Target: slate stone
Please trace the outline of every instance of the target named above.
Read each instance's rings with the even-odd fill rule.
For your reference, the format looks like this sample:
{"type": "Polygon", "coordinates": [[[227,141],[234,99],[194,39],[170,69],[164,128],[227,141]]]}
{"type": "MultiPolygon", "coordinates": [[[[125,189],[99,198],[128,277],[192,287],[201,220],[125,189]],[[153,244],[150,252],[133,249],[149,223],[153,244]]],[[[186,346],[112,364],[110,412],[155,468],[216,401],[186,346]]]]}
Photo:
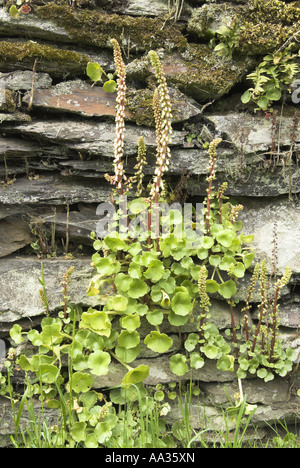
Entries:
{"type": "Polygon", "coordinates": [[[50,311],[54,312],[59,310],[63,299],[61,282],[64,273],[73,266],[75,267],[69,286],[69,295],[71,303],[87,307],[96,305],[95,298],[86,296],[86,292],[90,281],[94,272],[90,264],[91,262],[90,258],[84,258],[69,260],[62,258],[46,259],[40,260],[34,257],[5,257],[0,260],[0,322],[11,323],[24,318],[42,316],[45,314],[45,309],[41,301],[39,290],[41,286],[38,280],[41,276],[41,264],[43,264],[46,288],[50,311]]]}

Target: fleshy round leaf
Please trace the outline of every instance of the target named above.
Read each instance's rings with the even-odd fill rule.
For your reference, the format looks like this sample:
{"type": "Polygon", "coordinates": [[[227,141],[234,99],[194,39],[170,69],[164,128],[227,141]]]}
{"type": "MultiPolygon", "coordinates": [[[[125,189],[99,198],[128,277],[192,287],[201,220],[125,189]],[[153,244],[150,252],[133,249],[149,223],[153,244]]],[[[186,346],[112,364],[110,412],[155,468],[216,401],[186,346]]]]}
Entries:
{"type": "Polygon", "coordinates": [[[216,236],[217,241],[223,246],[228,248],[229,247],[230,247],[236,237],[236,233],[232,230],[228,229],[226,229],[217,233],[216,236]]]}
{"type": "Polygon", "coordinates": [[[86,71],[88,76],[92,81],[96,82],[100,81],[103,73],[103,70],[101,66],[97,63],[90,62],[87,64],[87,68],[86,71]]]}
{"type": "Polygon", "coordinates": [[[123,330],[120,334],[118,340],[119,345],[127,349],[133,348],[137,346],[140,342],[140,336],[138,332],[134,331],[131,332],[127,330],[123,330]]]}
{"type": "Polygon", "coordinates": [[[87,310],[89,311],[83,313],[81,317],[81,322],[80,320],[79,328],[83,329],[87,329],[101,336],[109,337],[111,333],[111,323],[107,314],[103,311],[100,312],[92,309],[87,310]]]}
{"type": "Polygon", "coordinates": [[[149,279],[154,283],[156,283],[162,279],[164,275],[165,269],[164,264],[159,260],[152,260],[149,265],[147,270],[146,270],[144,274],[145,278],[149,279]]]}
{"type": "Polygon", "coordinates": [[[214,244],[214,242],[213,238],[208,236],[204,236],[202,242],[202,248],[209,250],[214,244]]]}
{"type": "Polygon", "coordinates": [[[16,344],[20,344],[24,341],[22,335],[21,336],[22,328],[20,325],[16,324],[14,324],[12,328],[10,330],[10,336],[16,344]]]}
{"type": "Polygon", "coordinates": [[[105,82],[103,86],[104,91],[110,93],[114,93],[116,89],[117,85],[117,83],[113,80],[109,80],[105,82]]]}
{"type": "Polygon", "coordinates": [[[74,422],[70,430],[70,433],[73,439],[78,443],[85,440],[86,438],[86,432],[87,424],[84,422],[74,422]]]}
{"type": "Polygon", "coordinates": [[[234,370],[234,362],[235,360],[233,356],[229,355],[224,355],[218,360],[217,364],[217,368],[222,371],[229,371],[233,372],[234,370]]]}
{"type": "Polygon", "coordinates": [[[192,310],[193,309],[193,305],[191,299],[191,298],[187,292],[177,292],[172,299],[171,303],[172,309],[177,315],[185,316],[189,314],[192,310]]]}
{"type": "Polygon", "coordinates": [[[207,358],[212,359],[216,359],[219,353],[219,349],[214,345],[206,344],[208,345],[203,346],[202,349],[207,358]]]}
{"type": "Polygon", "coordinates": [[[233,280],[229,280],[219,285],[219,289],[218,291],[225,299],[229,299],[236,294],[237,290],[237,288],[235,283],[233,280]]]}
{"type": "Polygon", "coordinates": [[[139,325],[141,324],[139,315],[134,314],[130,314],[125,316],[120,319],[120,323],[122,327],[129,331],[134,331],[141,326],[139,325]]]}
{"type": "Polygon", "coordinates": [[[214,280],[206,280],[206,289],[207,293],[211,293],[212,294],[218,291],[219,287],[219,284],[214,280]]]}
{"type": "Polygon", "coordinates": [[[57,374],[58,376],[59,370],[56,366],[48,364],[41,364],[39,367],[40,375],[42,382],[48,384],[53,384],[55,381],[57,374]]]}
{"type": "Polygon", "coordinates": [[[196,352],[192,352],[190,355],[190,366],[195,369],[199,369],[203,367],[205,363],[205,361],[203,357],[198,353],[196,352]]]}
{"type": "Polygon", "coordinates": [[[147,319],[150,324],[156,326],[156,325],[160,325],[163,321],[163,317],[164,317],[162,310],[158,309],[154,309],[154,310],[148,312],[146,316],[147,319]]]}
{"type": "Polygon", "coordinates": [[[170,349],[173,344],[173,340],[165,334],[160,334],[160,333],[156,331],[152,331],[149,335],[147,335],[144,341],[148,348],[155,352],[159,353],[163,353],[170,349]]]}
{"type": "Polygon", "coordinates": [[[96,351],[92,353],[91,353],[88,360],[89,366],[91,368],[91,372],[95,375],[105,375],[108,373],[109,365],[111,361],[111,358],[109,353],[102,351],[96,351]]]}
{"type": "Polygon", "coordinates": [[[116,346],[115,350],[116,356],[126,363],[130,363],[136,359],[140,354],[141,350],[140,349],[140,345],[136,345],[138,346],[128,349],[127,349],[121,346],[116,346]]]}
{"type": "Polygon", "coordinates": [[[72,381],[69,381],[69,386],[73,388],[71,389],[77,393],[83,393],[88,392],[91,388],[93,384],[93,378],[90,374],[79,372],[77,372],[72,375],[72,381]]]}
{"type": "Polygon", "coordinates": [[[126,387],[130,386],[131,384],[135,384],[141,382],[147,378],[149,374],[150,369],[149,366],[145,365],[141,365],[136,368],[129,371],[125,376],[122,381],[122,384],[126,387]]]}
{"type": "Polygon", "coordinates": [[[109,297],[107,301],[106,308],[108,310],[112,310],[118,312],[125,312],[127,308],[128,304],[128,299],[125,297],[121,295],[114,295],[116,296],[109,297]]]}
{"type": "Polygon", "coordinates": [[[146,282],[140,279],[133,279],[132,283],[128,291],[128,293],[129,297],[133,298],[137,298],[136,299],[144,296],[148,293],[150,289],[146,282]]]}
{"type": "Polygon", "coordinates": [[[177,354],[170,357],[170,368],[173,373],[179,376],[183,376],[189,369],[186,363],[187,358],[183,355],[181,354],[177,354]]]}
{"type": "Polygon", "coordinates": [[[115,278],[115,284],[118,290],[125,292],[127,292],[132,282],[132,278],[128,275],[123,274],[125,273],[119,273],[115,278]]]}

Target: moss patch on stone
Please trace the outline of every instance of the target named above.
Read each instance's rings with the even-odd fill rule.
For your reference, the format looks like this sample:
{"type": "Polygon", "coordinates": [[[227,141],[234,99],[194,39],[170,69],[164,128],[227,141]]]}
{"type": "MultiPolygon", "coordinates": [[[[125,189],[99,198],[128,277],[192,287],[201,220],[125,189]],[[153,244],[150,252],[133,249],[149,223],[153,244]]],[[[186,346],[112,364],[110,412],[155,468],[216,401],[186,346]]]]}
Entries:
{"type": "Polygon", "coordinates": [[[88,10],[77,10],[65,5],[58,5],[53,2],[41,7],[35,8],[35,14],[40,18],[54,21],[58,26],[62,27],[77,41],[81,43],[102,47],[111,47],[110,38],[116,38],[122,46],[126,47],[126,50],[148,50],[162,46],[167,49],[182,49],[187,46],[187,41],[181,32],[181,28],[176,24],[164,24],[164,20],[160,18],[155,18],[133,17],[124,15],[120,16],[116,14],[107,14],[96,10],[92,11],[88,10]]]}
{"type": "Polygon", "coordinates": [[[15,112],[16,108],[16,96],[14,92],[8,89],[5,90],[4,102],[1,102],[0,100],[0,111],[3,112],[8,112],[10,113],[15,112]]]}
{"type": "Polygon", "coordinates": [[[61,49],[47,45],[42,45],[32,41],[22,42],[18,42],[0,41],[0,69],[13,70],[17,68],[16,64],[21,63],[24,68],[32,69],[34,64],[35,59],[39,59],[38,63],[39,71],[47,71],[55,75],[61,76],[67,74],[81,74],[85,72],[86,65],[90,60],[88,56],[72,51],[61,49]]]}
{"type": "MultiPolygon", "coordinates": [[[[206,45],[202,44],[189,44],[183,53],[167,53],[162,56],[161,59],[168,83],[175,86],[184,93],[192,97],[199,102],[203,102],[214,99],[218,99],[229,92],[235,84],[242,80],[255,65],[255,61],[251,59],[231,60],[221,58],[206,45]]],[[[150,63],[148,57],[132,61],[127,70],[129,78],[137,79],[146,82],[150,82],[154,79],[150,63]]]]}
{"type": "Polygon", "coordinates": [[[194,10],[188,25],[188,31],[201,39],[213,37],[220,26],[226,26],[231,19],[236,18],[238,22],[239,28],[237,34],[239,41],[239,47],[233,52],[237,55],[242,54],[260,55],[273,52],[279,48],[292,36],[300,29],[300,2],[296,1],[288,4],[280,0],[249,0],[245,5],[240,5],[224,4],[226,5],[210,4],[204,5],[200,8],[194,10]]]}

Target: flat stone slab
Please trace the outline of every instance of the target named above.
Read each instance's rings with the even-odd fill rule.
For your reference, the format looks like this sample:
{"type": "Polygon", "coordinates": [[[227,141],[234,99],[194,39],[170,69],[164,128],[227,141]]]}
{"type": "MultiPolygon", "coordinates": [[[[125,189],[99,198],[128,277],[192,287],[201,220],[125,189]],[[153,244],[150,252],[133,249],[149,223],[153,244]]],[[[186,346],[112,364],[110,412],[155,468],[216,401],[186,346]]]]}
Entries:
{"type": "Polygon", "coordinates": [[[278,144],[289,148],[291,145],[291,135],[293,131],[295,135],[295,142],[300,142],[300,124],[294,130],[293,115],[295,109],[290,109],[290,115],[283,114],[281,119],[278,115],[275,125],[275,131],[273,127],[272,117],[267,119],[262,115],[254,115],[243,113],[232,113],[209,115],[206,116],[208,120],[214,124],[218,134],[223,136],[233,143],[240,152],[246,154],[258,152],[269,152],[273,143],[277,151],[278,144]]]}
{"type": "Polygon", "coordinates": [[[289,266],[294,274],[300,273],[300,206],[287,200],[267,201],[247,200],[244,210],[240,214],[240,218],[243,222],[243,232],[246,234],[254,234],[255,238],[251,245],[256,253],[256,260],[266,259],[268,271],[272,274],[273,268],[274,233],[276,233],[277,241],[277,272],[279,275],[283,274],[285,267],[289,266]]]}
{"type": "Polygon", "coordinates": [[[90,258],[83,258],[71,260],[66,260],[62,258],[40,260],[33,257],[28,258],[22,257],[8,257],[0,259],[0,322],[14,322],[23,318],[40,316],[45,314],[45,308],[41,301],[39,292],[41,286],[38,280],[41,276],[41,264],[43,264],[46,288],[50,311],[58,311],[63,300],[62,287],[61,283],[63,274],[74,265],[75,268],[69,287],[69,295],[71,303],[86,306],[96,306],[95,298],[86,296],[86,292],[88,288],[90,279],[93,277],[94,271],[90,264],[91,262],[90,258]]]}

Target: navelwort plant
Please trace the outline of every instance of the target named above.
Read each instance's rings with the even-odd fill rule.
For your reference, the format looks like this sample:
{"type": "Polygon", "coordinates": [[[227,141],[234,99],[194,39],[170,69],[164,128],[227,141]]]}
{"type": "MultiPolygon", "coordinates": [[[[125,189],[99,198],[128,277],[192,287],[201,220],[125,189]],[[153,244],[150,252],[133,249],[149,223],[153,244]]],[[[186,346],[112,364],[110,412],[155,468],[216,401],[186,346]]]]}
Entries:
{"type": "MultiPolygon", "coordinates": [[[[164,179],[171,159],[170,146],[172,135],[172,110],[165,76],[157,52],[150,51],[149,56],[158,84],[154,94],[153,103],[156,127],[156,165],[153,178],[145,191],[143,169],[146,163],[146,147],[142,137],[138,141],[136,174],[128,178],[125,173],[123,160],[124,152],[126,89],[126,71],[118,41],[112,39],[117,76],[116,135],[114,147],[114,174],[105,176],[113,188],[112,203],[116,208],[115,224],[121,228],[99,241],[93,232],[95,253],[92,257],[92,264],[96,271],[87,294],[99,298],[99,307],[83,311],[69,307],[68,288],[73,268],[63,276],[63,307],[57,318],[47,316],[42,321],[40,331],[33,329],[25,333],[17,323],[9,333],[16,344],[21,344],[25,336],[39,352],[30,357],[23,355],[13,358],[26,374],[26,390],[15,418],[17,428],[25,402],[30,397],[37,394],[43,405],[60,410],[62,431],[57,434],[60,444],[74,446],[81,443],[88,448],[107,444],[119,421],[115,409],[102,394],[93,390],[94,376],[107,375],[112,359],[124,365],[124,375],[120,389],[111,392],[112,401],[125,402],[126,393],[135,388],[142,393],[142,384],[149,374],[149,366],[142,364],[135,367],[129,365],[141,355],[141,335],[138,330],[145,319],[153,328],[142,341],[152,352],[160,354],[170,353],[170,370],[179,377],[204,366],[206,359],[215,360],[218,370],[231,371],[239,365],[238,378],[243,378],[250,372],[267,381],[276,373],[283,376],[290,370],[294,356],[288,349],[284,351],[277,336],[278,318],[278,302],[281,288],[290,280],[290,270],[275,284],[273,302],[267,306],[265,264],[260,268],[261,302],[258,327],[253,332],[249,329],[247,317],[250,310],[251,295],[259,278],[259,266],[255,267],[244,312],[245,342],[240,346],[234,312],[238,281],[253,262],[254,255],[249,246],[254,236],[244,236],[238,214],[244,207],[230,203],[225,195],[227,184],[223,183],[218,189],[214,187],[218,146],[223,142],[219,139],[210,142],[209,149],[208,185],[202,220],[194,217],[189,229],[183,229],[182,220],[184,215],[179,209],[159,210],[166,202],[166,187],[164,179]],[[229,343],[210,320],[210,293],[227,300],[232,322],[232,338],[229,343]],[[173,339],[162,331],[167,322],[179,330],[190,321],[195,323],[197,332],[188,334],[184,343],[184,353],[173,353],[173,339]],[[137,237],[128,227],[134,225],[137,231],[143,222],[146,227],[137,237]],[[124,211],[124,197],[128,194],[133,197],[124,211]],[[196,230],[202,231],[202,236],[194,243],[196,230]],[[169,232],[164,236],[165,221],[169,221],[169,232]],[[267,316],[269,328],[263,324],[267,316]]],[[[41,281],[43,303],[48,305],[43,277],[41,281]]]]}

